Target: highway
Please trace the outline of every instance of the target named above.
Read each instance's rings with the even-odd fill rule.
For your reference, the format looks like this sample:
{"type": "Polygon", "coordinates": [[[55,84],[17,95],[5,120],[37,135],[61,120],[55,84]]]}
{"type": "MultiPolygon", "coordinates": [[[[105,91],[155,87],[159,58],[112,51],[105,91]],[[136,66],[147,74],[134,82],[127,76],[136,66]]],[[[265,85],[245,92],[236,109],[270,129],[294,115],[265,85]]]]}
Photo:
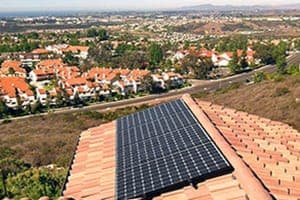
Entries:
{"type": "MultiPolygon", "coordinates": [[[[148,95],[149,96],[140,97],[129,99],[113,102],[104,103],[100,103],[88,106],[81,108],[72,108],[70,107],[66,108],[62,108],[49,111],[49,112],[54,113],[71,113],[81,111],[86,111],[90,110],[102,112],[119,108],[144,104],[153,103],[158,103],[162,101],[166,101],[177,98],[186,93],[192,94],[197,93],[203,91],[213,91],[218,89],[229,85],[233,83],[241,82],[245,82],[247,80],[251,79],[256,72],[260,71],[268,73],[276,72],[276,65],[267,65],[252,71],[239,74],[221,79],[217,80],[205,80],[207,81],[199,80],[194,80],[191,87],[171,91],[167,93],[148,95]]],[[[287,59],[288,64],[295,63],[299,63],[300,59],[300,53],[289,56],[287,59]]],[[[41,113],[41,114],[22,116],[23,117],[10,118],[10,120],[13,120],[29,118],[35,116],[40,116],[49,114],[47,113],[41,113]]]]}

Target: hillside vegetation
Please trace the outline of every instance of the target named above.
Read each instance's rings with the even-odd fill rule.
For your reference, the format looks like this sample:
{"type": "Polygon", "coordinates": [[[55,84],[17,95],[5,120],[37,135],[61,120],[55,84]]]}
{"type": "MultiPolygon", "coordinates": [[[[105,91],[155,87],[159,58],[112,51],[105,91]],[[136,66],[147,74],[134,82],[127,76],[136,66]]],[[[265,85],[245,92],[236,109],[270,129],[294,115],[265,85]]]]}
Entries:
{"type": "Polygon", "coordinates": [[[230,86],[226,88],[221,89],[212,93],[200,93],[194,96],[204,100],[211,101],[211,102],[233,108],[242,111],[268,118],[273,120],[285,122],[300,131],[300,76],[284,76],[274,80],[268,80],[253,84],[249,85],[245,85],[235,84],[230,86]]]}
{"type": "Polygon", "coordinates": [[[120,109],[113,112],[99,113],[95,111],[88,111],[64,114],[50,114],[46,116],[39,116],[31,118],[13,121],[6,123],[0,124],[0,152],[9,151],[9,155],[14,157],[14,158],[22,160],[36,167],[42,166],[50,164],[55,164],[62,167],[68,167],[72,155],[76,146],[76,142],[81,132],[91,127],[99,126],[101,124],[115,119],[124,115],[129,114],[145,107],[144,105],[139,107],[129,107],[124,109],[120,109]]]}

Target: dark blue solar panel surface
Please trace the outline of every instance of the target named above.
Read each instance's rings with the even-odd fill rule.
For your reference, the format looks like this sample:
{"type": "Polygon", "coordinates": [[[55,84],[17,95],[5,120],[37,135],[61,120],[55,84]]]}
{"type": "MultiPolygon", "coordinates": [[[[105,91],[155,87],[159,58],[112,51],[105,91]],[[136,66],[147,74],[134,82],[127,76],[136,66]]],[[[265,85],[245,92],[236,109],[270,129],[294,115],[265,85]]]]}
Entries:
{"type": "Polygon", "coordinates": [[[181,100],[177,100],[162,105],[147,109],[141,112],[124,117],[117,120],[117,199],[128,199],[138,197],[146,197],[181,185],[192,181],[205,178],[230,171],[232,168],[198,121],[195,118],[185,103],[181,100]]]}

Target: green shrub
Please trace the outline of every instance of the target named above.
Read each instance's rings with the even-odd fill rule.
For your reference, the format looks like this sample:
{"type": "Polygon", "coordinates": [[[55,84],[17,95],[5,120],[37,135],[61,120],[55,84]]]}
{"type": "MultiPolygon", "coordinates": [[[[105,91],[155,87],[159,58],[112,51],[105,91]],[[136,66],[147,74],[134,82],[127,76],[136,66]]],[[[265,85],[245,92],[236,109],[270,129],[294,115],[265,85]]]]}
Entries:
{"type": "Polygon", "coordinates": [[[266,79],[266,76],[264,72],[256,72],[254,75],[254,82],[257,83],[258,83],[266,79]]]}
{"type": "Polygon", "coordinates": [[[61,189],[65,179],[66,174],[66,170],[62,168],[54,168],[52,169],[48,168],[43,167],[39,168],[32,168],[24,172],[19,173],[14,176],[8,178],[7,183],[8,189],[13,195],[14,199],[19,199],[23,197],[27,197],[31,199],[38,199],[42,196],[48,196],[51,198],[58,198],[60,195],[61,189]]]}
{"type": "Polygon", "coordinates": [[[285,78],[283,74],[279,73],[274,73],[276,74],[271,74],[267,75],[267,79],[270,80],[277,82],[281,82],[285,80],[285,78]]]}
{"type": "Polygon", "coordinates": [[[295,65],[291,65],[287,67],[286,73],[290,75],[297,76],[299,76],[300,74],[300,66],[298,66],[294,64],[295,65]]]}

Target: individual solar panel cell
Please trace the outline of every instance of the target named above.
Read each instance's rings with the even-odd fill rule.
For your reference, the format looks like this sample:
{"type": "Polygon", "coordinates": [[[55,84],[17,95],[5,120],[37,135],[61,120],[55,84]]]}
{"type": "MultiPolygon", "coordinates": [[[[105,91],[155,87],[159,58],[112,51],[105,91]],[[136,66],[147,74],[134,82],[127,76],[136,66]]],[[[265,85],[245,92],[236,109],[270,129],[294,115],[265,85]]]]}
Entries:
{"type": "Polygon", "coordinates": [[[231,169],[230,165],[213,143],[210,138],[183,101],[177,100],[124,117],[117,120],[117,199],[126,199],[138,197],[148,197],[170,188],[176,188],[189,182],[197,180],[202,177],[208,177],[216,173],[227,171],[231,169]]]}

